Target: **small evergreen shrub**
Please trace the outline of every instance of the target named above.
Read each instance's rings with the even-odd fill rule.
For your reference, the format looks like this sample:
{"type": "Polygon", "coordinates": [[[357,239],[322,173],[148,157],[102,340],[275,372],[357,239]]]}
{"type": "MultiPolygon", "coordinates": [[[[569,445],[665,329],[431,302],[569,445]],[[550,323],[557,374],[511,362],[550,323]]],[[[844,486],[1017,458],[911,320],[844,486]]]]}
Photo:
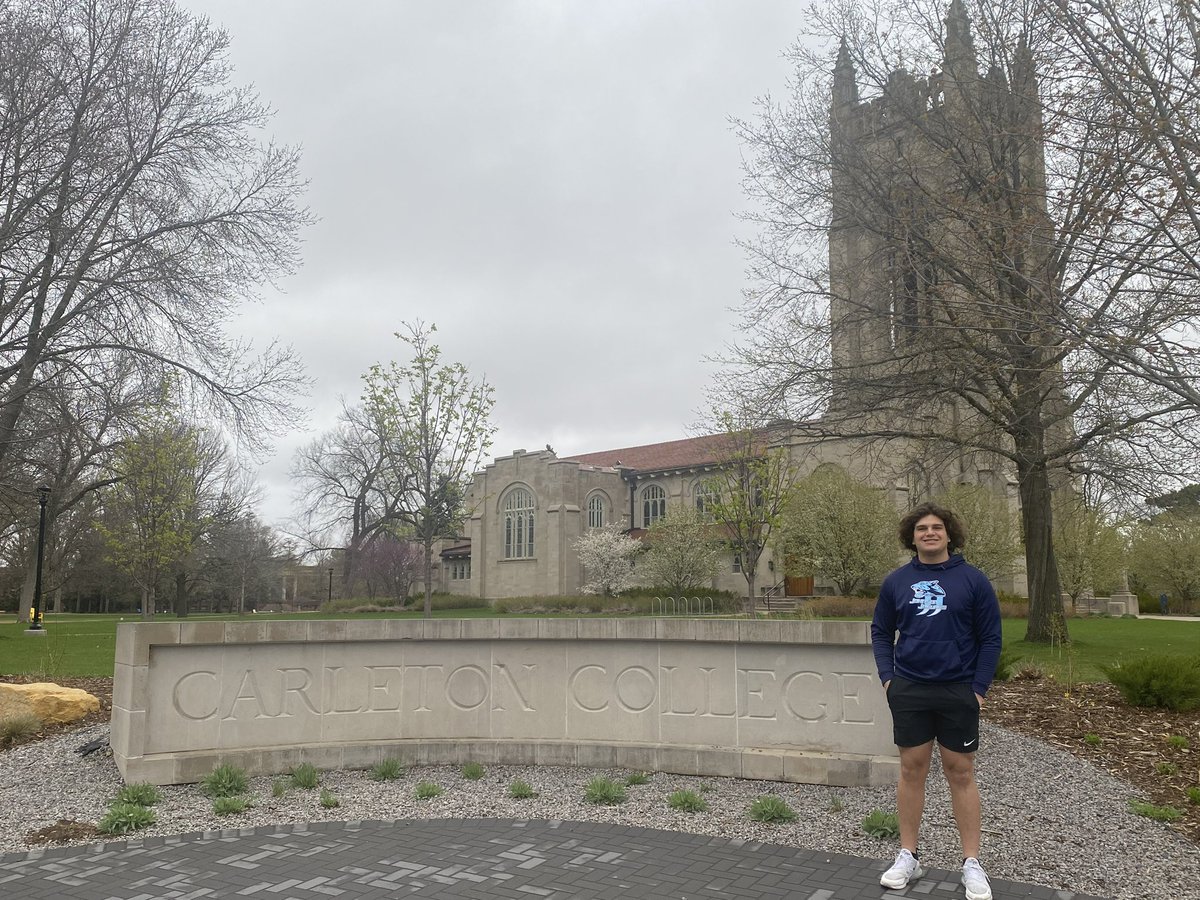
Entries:
{"type": "Polygon", "coordinates": [[[1162,822],[1173,822],[1182,817],[1180,811],[1170,806],[1159,806],[1139,800],[1129,800],[1129,812],[1162,822]]]}
{"type": "Polygon", "coordinates": [[[1190,743],[1186,736],[1173,734],[1167,737],[1167,743],[1170,748],[1184,750],[1189,749],[1190,743]]]}
{"type": "Polygon", "coordinates": [[[38,733],[44,724],[36,715],[26,712],[22,712],[0,718],[0,748],[6,748],[22,742],[32,737],[38,733]]]}
{"type": "Polygon", "coordinates": [[[478,780],[482,778],[485,773],[484,767],[480,764],[476,762],[468,762],[462,766],[461,773],[463,778],[471,780],[478,780]]]}
{"type": "Polygon", "coordinates": [[[1014,675],[1014,671],[1016,664],[1020,658],[1019,652],[1010,647],[1003,647],[998,662],[994,678],[998,681],[1009,681],[1014,675]]]}
{"type": "Polygon", "coordinates": [[[329,809],[340,807],[340,802],[336,796],[327,789],[322,787],[319,798],[320,805],[324,808],[329,809]]]}
{"type": "Polygon", "coordinates": [[[617,805],[627,800],[627,793],[624,787],[615,781],[604,777],[598,777],[591,780],[585,788],[584,798],[587,802],[598,805],[617,805]]]}
{"type": "Polygon", "coordinates": [[[1188,787],[1185,794],[1191,804],[1200,805],[1200,786],[1188,787]]]}
{"type": "Polygon", "coordinates": [[[893,839],[899,836],[898,816],[894,813],[886,812],[876,808],[871,811],[863,820],[862,825],[864,832],[873,837],[884,839],[893,839]]]}
{"type": "Polygon", "coordinates": [[[398,759],[390,758],[381,761],[372,767],[370,771],[370,779],[377,781],[385,781],[396,780],[403,776],[404,772],[404,767],[398,759]]]}
{"type": "Polygon", "coordinates": [[[153,810],[136,804],[122,803],[114,803],[96,825],[97,830],[104,834],[123,834],[153,825],[156,820],[156,815],[153,810]]]}
{"type": "Polygon", "coordinates": [[[212,798],[229,797],[245,794],[248,790],[249,782],[245,771],[238,767],[230,765],[221,765],[214,769],[201,783],[201,790],[212,798]]]}
{"type": "Polygon", "coordinates": [[[216,815],[233,815],[242,813],[252,805],[249,797],[244,795],[239,795],[235,796],[223,796],[214,798],[213,805],[213,810],[216,815]]]}
{"type": "Polygon", "coordinates": [[[1101,742],[1101,739],[1099,735],[1095,733],[1086,733],[1084,736],[1084,742],[1088,745],[1094,747],[1099,746],[1101,742]]]}
{"type": "Polygon", "coordinates": [[[1161,654],[1136,658],[1111,667],[1101,667],[1107,677],[1120,691],[1125,701],[1133,706],[1166,708],[1176,711],[1186,710],[1200,704],[1200,657],[1193,658],[1161,654]]]}
{"type": "Polygon", "coordinates": [[[133,783],[123,787],[118,794],[114,802],[122,804],[130,804],[147,807],[157,804],[161,799],[161,793],[156,786],[146,783],[133,783]]]}
{"type": "Polygon", "coordinates": [[[308,763],[303,763],[295,768],[291,775],[291,782],[292,786],[308,790],[312,790],[318,787],[320,779],[320,774],[314,766],[308,763]]]}
{"type": "Polygon", "coordinates": [[[670,794],[667,801],[670,808],[692,813],[705,812],[709,808],[705,799],[697,793],[689,790],[679,790],[670,794]]]}
{"type": "Polygon", "coordinates": [[[431,799],[438,796],[443,793],[443,788],[437,784],[432,782],[422,781],[415,787],[414,796],[419,800],[424,800],[431,799]]]}
{"type": "Polygon", "coordinates": [[[627,776],[625,782],[627,786],[637,786],[644,785],[650,782],[651,778],[649,773],[639,771],[631,773],[627,776]]]}
{"type": "Polygon", "coordinates": [[[530,799],[538,796],[537,792],[533,790],[532,786],[523,780],[517,779],[512,782],[508,788],[508,792],[509,796],[515,799],[530,799]]]}
{"type": "Polygon", "coordinates": [[[785,800],[774,795],[761,795],[751,803],[749,810],[749,817],[754,820],[766,823],[784,823],[794,821],[796,817],[796,813],[785,800]]]}

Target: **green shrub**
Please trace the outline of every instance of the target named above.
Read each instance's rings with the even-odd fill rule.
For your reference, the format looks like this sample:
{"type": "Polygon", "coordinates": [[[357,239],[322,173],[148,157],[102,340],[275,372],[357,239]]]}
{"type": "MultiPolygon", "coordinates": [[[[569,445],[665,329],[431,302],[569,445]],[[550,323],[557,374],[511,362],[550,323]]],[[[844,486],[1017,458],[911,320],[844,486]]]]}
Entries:
{"type": "Polygon", "coordinates": [[[414,796],[419,800],[424,800],[431,799],[438,796],[443,793],[443,788],[437,784],[432,782],[422,781],[415,787],[414,796]]]}
{"type": "Polygon", "coordinates": [[[468,762],[462,766],[461,773],[463,778],[471,780],[479,780],[485,773],[484,767],[480,764],[476,762],[468,762]]]}
{"type": "Polygon", "coordinates": [[[1151,655],[1127,661],[1113,667],[1101,667],[1107,677],[1120,691],[1126,702],[1133,706],[1166,708],[1177,711],[1186,710],[1200,703],[1200,657],[1193,658],[1170,655],[1151,655]]]}
{"type": "Polygon", "coordinates": [[[275,798],[282,798],[286,793],[288,786],[288,780],[281,778],[275,778],[272,784],[272,796],[275,798]]]}
{"type": "Polygon", "coordinates": [[[754,820],[766,823],[778,823],[795,821],[796,813],[785,800],[774,795],[762,795],[754,800],[749,809],[749,817],[754,820]]]}
{"type": "Polygon", "coordinates": [[[251,800],[248,796],[242,795],[235,796],[222,796],[214,798],[213,805],[213,810],[216,815],[232,815],[242,813],[252,805],[251,800]]]}
{"type": "Polygon", "coordinates": [[[0,748],[6,748],[22,742],[36,735],[43,728],[43,723],[36,715],[26,712],[14,714],[0,718],[0,748]]]}
{"type": "Polygon", "coordinates": [[[136,804],[126,803],[113,803],[97,824],[97,830],[104,834],[122,834],[137,830],[154,824],[157,816],[153,810],[136,804]]]}
{"type": "Polygon", "coordinates": [[[670,808],[676,809],[691,813],[705,812],[708,808],[708,804],[698,793],[688,790],[679,790],[670,794],[667,801],[670,808]]]}
{"type": "Polygon", "coordinates": [[[230,765],[220,765],[201,781],[201,790],[209,796],[215,798],[230,797],[246,793],[249,785],[248,778],[245,771],[238,767],[230,765]]]}
{"type": "Polygon", "coordinates": [[[152,806],[160,802],[162,795],[156,786],[146,783],[133,783],[123,787],[118,794],[114,802],[122,804],[131,804],[145,807],[152,806]]]}
{"type": "Polygon", "coordinates": [[[322,788],[320,793],[319,800],[321,806],[327,809],[336,808],[340,806],[340,802],[336,796],[327,789],[322,788]]]}
{"type": "Polygon", "coordinates": [[[615,805],[624,802],[627,798],[627,793],[622,785],[610,779],[603,777],[592,778],[585,789],[584,797],[587,802],[599,805],[615,805]]]}
{"type": "Polygon", "coordinates": [[[1186,736],[1172,734],[1166,738],[1168,746],[1174,749],[1187,750],[1190,746],[1190,742],[1186,736]]]}
{"type": "Polygon", "coordinates": [[[648,784],[652,776],[648,773],[639,771],[630,773],[625,780],[626,786],[638,786],[648,784]]]}
{"type": "Polygon", "coordinates": [[[1129,812],[1162,822],[1173,822],[1182,817],[1180,811],[1170,806],[1159,806],[1139,800],[1129,800],[1129,812]]]}
{"type": "Polygon", "coordinates": [[[303,763],[295,768],[291,775],[291,782],[292,786],[308,790],[312,790],[318,787],[320,779],[320,774],[314,766],[308,763],[303,763]]]}
{"type": "Polygon", "coordinates": [[[1200,786],[1195,786],[1187,788],[1186,795],[1190,803],[1200,805],[1200,786]]]}
{"type": "Polygon", "coordinates": [[[398,759],[390,758],[383,760],[372,767],[370,771],[370,779],[377,781],[385,781],[396,780],[403,776],[405,769],[398,759]]]}
{"type": "Polygon", "coordinates": [[[998,681],[1008,681],[1013,677],[1015,665],[1020,660],[1020,653],[1011,647],[1003,647],[998,662],[994,678],[998,681]]]}
{"type": "Polygon", "coordinates": [[[1089,732],[1084,735],[1084,742],[1088,745],[1094,747],[1099,746],[1101,742],[1101,738],[1098,734],[1089,732]]]}
{"type": "Polygon", "coordinates": [[[862,826],[864,832],[873,837],[884,839],[893,839],[899,837],[898,815],[875,808],[863,819],[862,826]]]}
{"type": "Polygon", "coordinates": [[[512,782],[508,788],[508,792],[509,796],[515,799],[530,799],[538,796],[537,792],[533,790],[532,786],[523,780],[517,779],[512,782]]]}
{"type": "Polygon", "coordinates": [[[1165,761],[1161,761],[1156,764],[1156,772],[1161,776],[1170,776],[1175,775],[1178,771],[1177,765],[1171,762],[1165,761]]]}

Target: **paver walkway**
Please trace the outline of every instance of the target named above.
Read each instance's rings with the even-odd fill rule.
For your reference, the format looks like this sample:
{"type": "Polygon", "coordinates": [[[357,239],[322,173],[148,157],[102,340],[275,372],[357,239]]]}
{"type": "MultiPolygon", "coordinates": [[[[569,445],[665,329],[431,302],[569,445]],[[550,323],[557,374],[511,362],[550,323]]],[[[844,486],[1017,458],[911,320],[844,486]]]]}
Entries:
{"type": "MultiPolygon", "coordinates": [[[[905,897],[947,900],[964,896],[957,874],[934,869],[903,892],[885,890],[877,884],[884,862],[764,844],[610,824],[472,819],[308,824],[264,827],[64,848],[0,856],[0,897],[15,900],[189,900],[252,897],[262,900],[373,900],[385,898],[518,898],[524,900],[715,900],[719,898],[777,898],[789,900],[875,900],[905,897]]],[[[994,880],[994,900],[1099,900],[1086,895],[994,880]]]]}

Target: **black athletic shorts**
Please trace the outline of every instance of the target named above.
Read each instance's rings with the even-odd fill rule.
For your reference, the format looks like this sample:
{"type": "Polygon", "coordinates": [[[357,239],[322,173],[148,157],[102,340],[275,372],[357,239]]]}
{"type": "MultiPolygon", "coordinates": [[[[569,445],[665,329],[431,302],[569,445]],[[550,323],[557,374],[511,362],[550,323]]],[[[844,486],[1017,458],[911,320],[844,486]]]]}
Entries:
{"type": "Polygon", "coordinates": [[[893,719],[894,742],[901,748],[920,746],[936,738],[939,744],[951,751],[963,753],[976,752],[979,741],[979,704],[970,683],[963,682],[945,683],[919,683],[895,675],[886,692],[893,719]]]}

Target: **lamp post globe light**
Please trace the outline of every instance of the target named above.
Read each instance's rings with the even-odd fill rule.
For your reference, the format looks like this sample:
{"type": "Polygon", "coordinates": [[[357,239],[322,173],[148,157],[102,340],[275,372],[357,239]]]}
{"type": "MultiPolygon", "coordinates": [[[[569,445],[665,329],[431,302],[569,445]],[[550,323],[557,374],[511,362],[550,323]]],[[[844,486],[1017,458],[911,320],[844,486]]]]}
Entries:
{"type": "Polygon", "coordinates": [[[39,497],[39,522],[36,555],[35,585],[30,612],[30,626],[25,633],[42,636],[45,632],[42,622],[43,615],[41,599],[42,589],[42,574],[44,550],[46,506],[51,488],[47,485],[42,485],[37,489],[39,497]]]}

